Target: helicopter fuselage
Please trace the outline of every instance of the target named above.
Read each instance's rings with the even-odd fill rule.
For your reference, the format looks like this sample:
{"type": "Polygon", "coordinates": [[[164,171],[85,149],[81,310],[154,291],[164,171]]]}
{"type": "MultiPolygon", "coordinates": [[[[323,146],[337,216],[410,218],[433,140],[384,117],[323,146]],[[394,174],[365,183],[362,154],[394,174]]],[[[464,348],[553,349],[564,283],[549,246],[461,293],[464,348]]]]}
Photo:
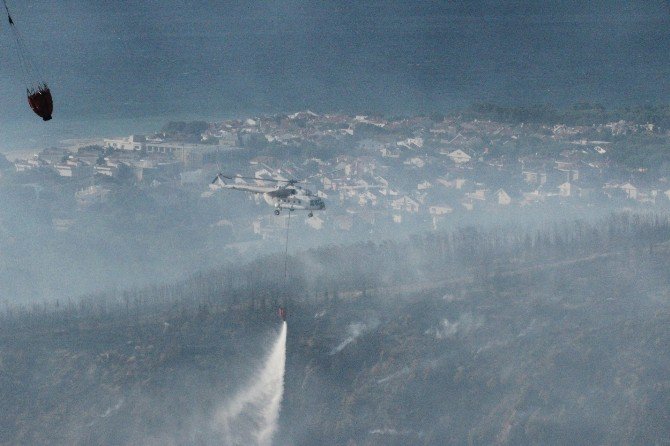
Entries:
{"type": "Polygon", "coordinates": [[[266,192],[263,196],[266,202],[277,209],[300,210],[321,210],[325,209],[325,204],[321,198],[313,195],[298,194],[285,196],[275,196],[266,192]]]}
{"type": "Polygon", "coordinates": [[[279,215],[281,209],[286,209],[290,211],[299,210],[303,210],[310,211],[310,216],[312,215],[312,211],[325,209],[325,204],[322,198],[317,196],[306,189],[292,185],[282,186],[267,186],[248,184],[225,183],[219,175],[210,186],[213,190],[220,189],[229,189],[261,194],[266,202],[275,208],[275,214],[279,215]]]}

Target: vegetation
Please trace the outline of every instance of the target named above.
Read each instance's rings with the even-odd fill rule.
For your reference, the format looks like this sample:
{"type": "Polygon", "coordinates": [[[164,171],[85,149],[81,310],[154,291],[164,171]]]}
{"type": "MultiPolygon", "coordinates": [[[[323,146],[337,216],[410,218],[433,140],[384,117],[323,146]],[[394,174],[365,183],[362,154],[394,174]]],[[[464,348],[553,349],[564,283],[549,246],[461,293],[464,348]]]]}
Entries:
{"type": "Polygon", "coordinates": [[[276,306],[282,300],[289,308],[289,351],[279,444],[383,444],[658,443],[669,436],[670,387],[667,377],[670,307],[670,220],[661,216],[618,214],[595,224],[565,223],[541,231],[507,230],[484,231],[470,227],[450,233],[421,234],[405,242],[365,243],[311,250],[289,258],[288,281],[283,280],[283,258],[273,255],[248,264],[202,273],[177,283],[27,307],[5,306],[0,322],[0,393],[8,408],[0,416],[0,442],[7,444],[86,444],[217,443],[210,425],[211,412],[233,389],[261,352],[262,341],[277,325],[276,306]]]}
{"type": "Polygon", "coordinates": [[[209,127],[208,123],[204,121],[192,121],[188,122],[176,121],[171,121],[162,128],[161,132],[165,138],[201,143],[201,136],[209,127]]]}

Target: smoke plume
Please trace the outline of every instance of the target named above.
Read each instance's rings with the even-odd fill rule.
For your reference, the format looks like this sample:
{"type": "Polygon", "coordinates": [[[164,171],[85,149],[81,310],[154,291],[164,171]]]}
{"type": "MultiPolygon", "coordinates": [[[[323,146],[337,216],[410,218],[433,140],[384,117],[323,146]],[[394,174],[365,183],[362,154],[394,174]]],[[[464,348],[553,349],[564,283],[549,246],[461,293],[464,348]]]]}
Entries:
{"type": "Polygon", "coordinates": [[[375,329],[379,324],[378,320],[374,319],[366,323],[362,322],[353,323],[348,326],[347,329],[348,336],[343,341],[330,351],[329,355],[333,355],[338,353],[363,334],[367,332],[375,329]]]}

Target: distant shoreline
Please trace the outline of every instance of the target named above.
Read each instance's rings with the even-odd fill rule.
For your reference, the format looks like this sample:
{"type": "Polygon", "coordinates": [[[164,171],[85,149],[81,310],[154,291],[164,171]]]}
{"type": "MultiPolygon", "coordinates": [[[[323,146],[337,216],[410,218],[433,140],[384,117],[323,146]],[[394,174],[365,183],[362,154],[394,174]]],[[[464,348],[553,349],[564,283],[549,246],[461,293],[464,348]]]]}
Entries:
{"type": "MultiPolygon", "coordinates": [[[[270,111],[242,111],[238,114],[205,115],[185,114],[174,116],[149,116],[142,118],[90,119],[83,120],[55,119],[47,124],[36,123],[32,120],[18,123],[7,133],[0,124],[0,135],[7,139],[0,138],[0,152],[11,160],[19,158],[24,159],[48,147],[60,147],[73,150],[83,145],[100,144],[104,138],[135,134],[149,134],[157,131],[170,122],[205,121],[211,123],[231,119],[242,119],[249,117],[286,115],[296,111],[316,110],[318,114],[342,114],[352,116],[357,112],[337,110],[324,111],[317,107],[307,107],[302,109],[282,112],[270,111]]],[[[516,125],[521,123],[552,125],[558,124],[584,126],[621,121],[651,124],[666,131],[670,129],[670,104],[640,105],[632,107],[614,107],[608,108],[598,103],[588,102],[578,102],[566,107],[559,107],[550,103],[522,106],[503,106],[493,102],[474,102],[467,106],[457,107],[439,112],[419,112],[396,115],[361,111],[357,114],[372,116],[385,116],[391,119],[419,117],[428,117],[439,120],[448,117],[457,117],[464,120],[485,120],[516,125]]]]}

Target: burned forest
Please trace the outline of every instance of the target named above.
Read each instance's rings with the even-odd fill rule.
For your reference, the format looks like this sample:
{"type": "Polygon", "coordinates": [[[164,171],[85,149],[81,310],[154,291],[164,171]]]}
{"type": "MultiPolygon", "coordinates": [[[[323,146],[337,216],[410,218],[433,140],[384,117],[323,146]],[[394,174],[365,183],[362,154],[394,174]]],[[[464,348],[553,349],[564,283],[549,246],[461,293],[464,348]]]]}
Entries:
{"type": "Polygon", "coordinates": [[[268,255],[246,264],[216,269],[169,284],[22,306],[5,303],[0,316],[0,393],[7,408],[0,416],[0,444],[222,444],[212,416],[225,395],[237,388],[265,348],[262,339],[280,330],[275,308],[280,302],[287,307],[288,332],[284,394],[275,444],[400,444],[663,444],[670,436],[670,354],[665,347],[670,343],[670,219],[662,215],[619,213],[597,221],[569,221],[533,228],[510,227],[486,230],[470,226],[447,232],[422,233],[400,241],[325,246],[291,254],[285,279],[283,256],[268,255]]]}

